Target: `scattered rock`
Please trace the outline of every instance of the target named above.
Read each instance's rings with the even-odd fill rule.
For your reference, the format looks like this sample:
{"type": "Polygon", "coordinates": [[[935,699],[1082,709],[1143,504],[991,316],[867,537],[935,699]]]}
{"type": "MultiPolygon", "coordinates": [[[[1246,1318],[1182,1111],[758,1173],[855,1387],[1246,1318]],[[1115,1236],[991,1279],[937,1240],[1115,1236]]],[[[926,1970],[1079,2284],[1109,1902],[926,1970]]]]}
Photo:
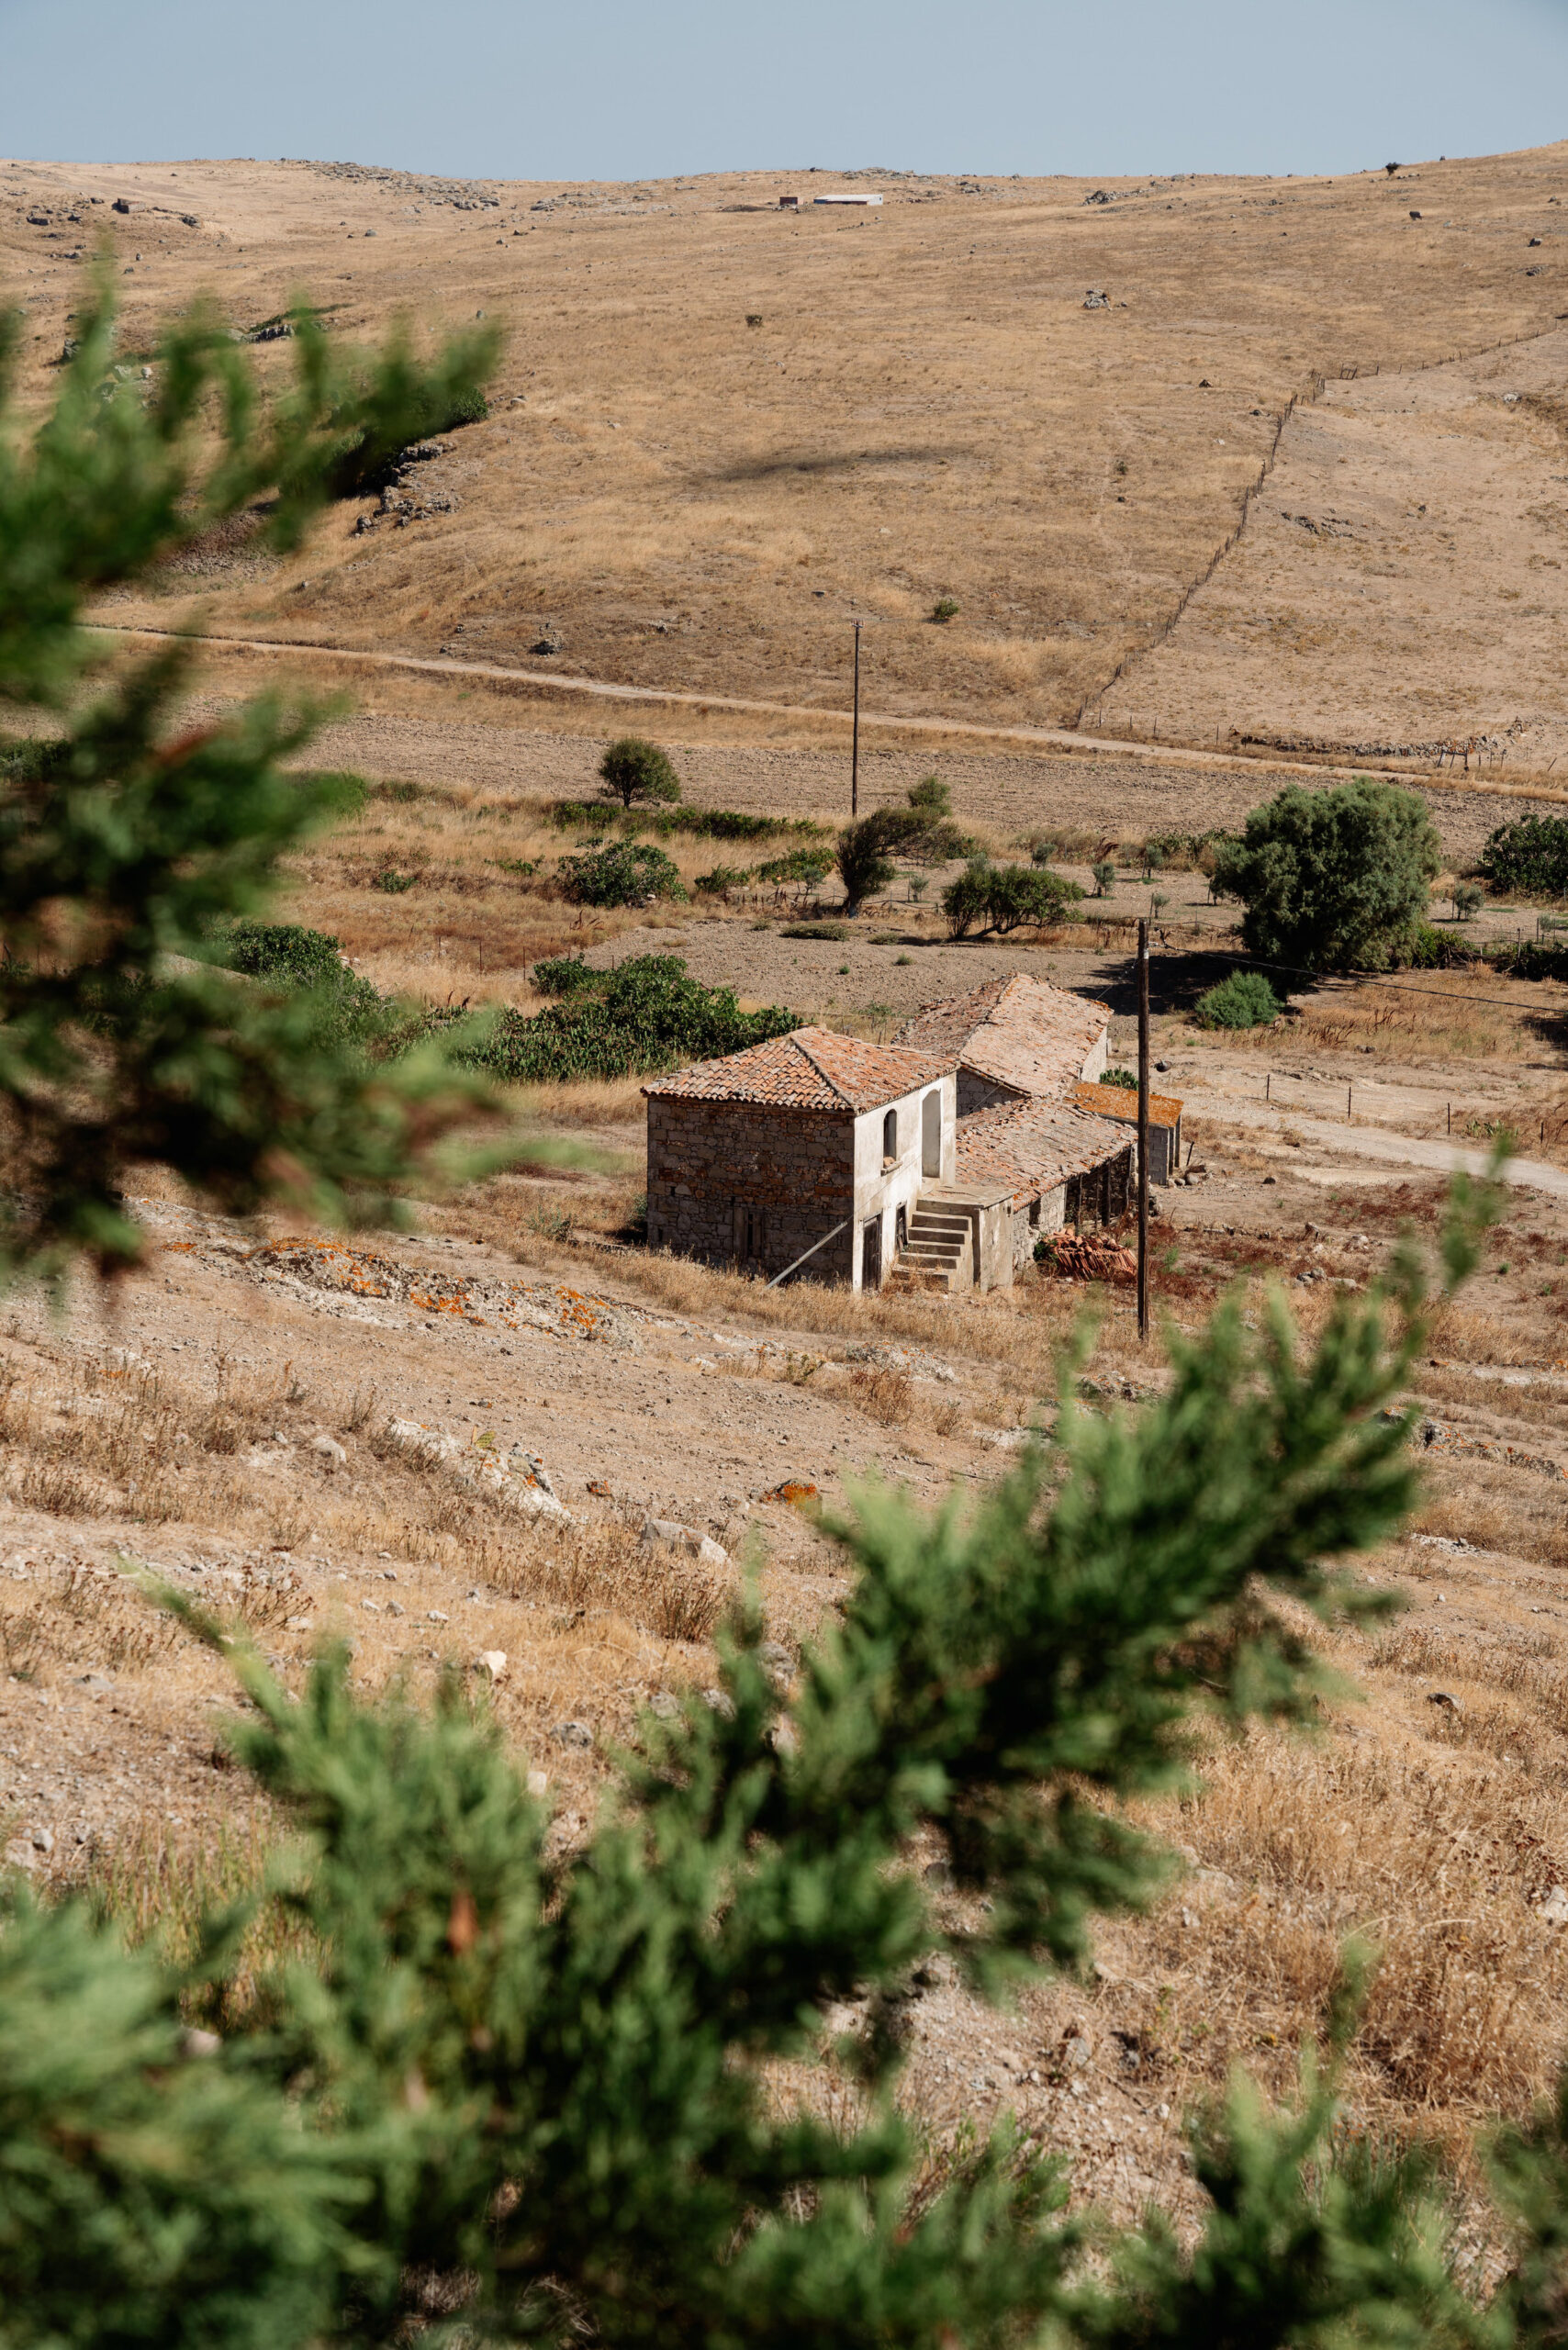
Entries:
{"type": "Polygon", "coordinates": [[[588,1725],[579,1720],[566,1720],[554,1725],[550,1734],[559,1743],[576,1749],[590,1749],[594,1742],[593,1731],[588,1725]]]}
{"type": "Polygon", "coordinates": [[[716,1541],[695,1528],[677,1521],[650,1518],[644,1523],[640,1538],[644,1545],[662,1542],[689,1550],[705,1564],[717,1567],[727,1566],[730,1562],[729,1553],[716,1541]]]}
{"type": "Polygon", "coordinates": [[[786,1684],[793,1678],[794,1663],[789,1651],[781,1643],[772,1640],[764,1640],[756,1651],[759,1662],[772,1682],[778,1684],[786,1684]]]}
{"type": "Polygon", "coordinates": [[[941,1859],[926,1864],[922,1873],[924,1883],[935,1890],[950,1890],[956,1883],[954,1872],[949,1863],[941,1859]]]}
{"type": "Polygon", "coordinates": [[[528,1794],[534,1797],[541,1797],[547,1792],[549,1782],[547,1773],[535,1769],[531,1769],[527,1774],[526,1783],[528,1794]]]}
{"type": "Polygon", "coordinates": [[[206,2029],[193,2026],[185,2029],[180,2036],[181,2053],[189,2059],[201,2059],[216,2055],[223,2046],[220,2035],[206,2029]]]}
{"type": "Polygon", "coordinates": [[[55,1848],[55,1839],[52,1831],[46,1827],[32,1828],[29,1841],[34,1851],[46,1858],[51,1857],[55,1848]]]}
{"type": "Polygon", "coordinates": [[[1453,1715],[1458,1715],[1463,1710],[1461,1703],[1451,1694],[1442,1691],[1428,1693],[1427,1702],[1453,1715]]]}
{"type": "Polygon", "coordinates": [[[111,209],[118,215],[127,216],[130,213],[132,207],[130,203],[122,197],[113,199],[111,209]]]}
{"type": "Polygon", "coordinates": [[[480,1651],[476,1661],[476,1667],[487,1674],[492,1684],[498,1684],[508,1672],[508,1660],[506,1652],[496,1650],[480,1651]]]}
{"type": "Polygon", "coordinates": [[[1560,1927],[1568,1924],[1568,1887],[1557,1883],[1550,1888],[1538,1906],[1538,1914],[1544,1922],[1553,1927],[1560,1927]]]}
{"type": "Polygon", "coordinates": [[[344,1446],[323,1432],[312,1440],[310,1449],[323,1463],[330,1474],[346,1465],[348,1457],[344,1446]]]}
{"type": "Polygon", "coordinates": [[[1062,2065],[1070,2071],[1085,2070],[1091,2063],[1092,2053],[1092,2042],[1082,2033],[1070,2032],[1063,2041],[1060,2053],[1062,2065]]]}
{"type": "Polygon", "coordinates": [[[562,642],[558,637],[546,632],[533,642],[530,648],[531,655],[541,656],[554,656],[562,651],[562,642]]]}
{"type": "Polygon", "coordinates": [[[1085,310],[1108,310],[1112,306],[1107,294],[1103,290],[1086,289],[1081,306],[1085,310]]]}
{"type": "Polygon", "coordinates": [[[681,1710],[680,1700],[675,1693],[666,1688],[662,1688],[654,1692],[649,1700],[649,1708],[657,1719],[666,1720],[678,1718],[681,1710]]]}
{"type": "Polygon", "coordinates": [[[957,1968],[951,1957],[944,1952],[934,1952],[920,1963],[914,1970],[913,1980],[918,1986],[926,1990],[951,1986],[957,1980],[957,1968]]]}
{"type": "Polygon", "coordinates": [[[762,1496],[766,1501],[779,1503],[798,1507],[803,1506],[818,1497],[818,1489],[814,1483],[807,1481],[787,1480],[762,1496]]]}
{"type": "Polygon", "coordinates": [[[439,1609],[431,1609],[427,1612],[427,1620],[433,1623],[445,1624],[450,1621],[450,1617],[446,1612],[439,1609]]]}

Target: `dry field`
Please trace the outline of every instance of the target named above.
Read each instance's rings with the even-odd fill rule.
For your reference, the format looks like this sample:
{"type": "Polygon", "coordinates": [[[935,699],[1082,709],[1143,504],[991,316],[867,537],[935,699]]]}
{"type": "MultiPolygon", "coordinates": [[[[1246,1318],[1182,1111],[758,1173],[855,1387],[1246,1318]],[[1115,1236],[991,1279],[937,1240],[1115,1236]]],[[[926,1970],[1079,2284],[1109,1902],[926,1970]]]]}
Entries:
{"type": "MultiPolygon", "coordinates": [[[[853,612],[879,624],[870,632],[868,699],[873,709],[987,722],[1070,722],[1159,633],[1226,540],[1294,398],[1377,368],[1372,408],[1299,408],[1282,442],[1288,474],[1299,431],[1345,433],[1382,451],[1382,542],[1361,535],[1364,502],[1338,476],[1259,502],[1277,544],[1267,607],[1250,623],[1275,647],[1316,654],[1316,699],[1244,669],[1228,695],[1209,669],[1187,688],[1164,666],[1104,706],[1167,733],[1277,726],[1401,740],[1379,695],[1394,662],[1400,721],[1421,733],[1501,726],[1555,706],[1516,641],[1508,656],[1460,625],[1478,576],[1494,597],[1518,593],[1551,628],[1562,576],[1546,566],[1562,468],[1550,408],[1556,306],[1564,299],[1558,148],[1339,179],[879,180],[886,204],[874,214],[813,211],[823,183],[753,173],[678,184],[478,189],[345,166],[174,162],[129,167],[0,167],[0,282],[26,305],[41,396],[98,242],[111,242],[129,349],[196,291],[242,330],[274,316],[299,291],[329,308],[334,331],[375,333],[400,309],[431,327],[498,320],[510,337],[489,421],[455,436],[451,455],[420,472],[457,509],[397,529],[365,501],[324,521],[307,555],[277,567],[241,543],[115,616],[165,621],[191,604],[228,633],[433,654],[442,648],[574,676],[843,706],[853,612]],[[1305,500],[1310,521],[1344,513],[1364,556],[1397,532],[1406,590],[1323,596],[1322,543],[1271,519],[1305,500]],[[1528,420],[1502,420],[1515,362],[1450,379],[1407,372],[1517,344],[1518,385],[1543,400],[1528,420]],[[806,200],[799,218],[776,208],[782,187],[806,200]],[[946,627],[932,625],[935,600],[959,607],[946,627]]],[[[263,372],[286,364],[286,345],[263,347],[263,372]]]]}

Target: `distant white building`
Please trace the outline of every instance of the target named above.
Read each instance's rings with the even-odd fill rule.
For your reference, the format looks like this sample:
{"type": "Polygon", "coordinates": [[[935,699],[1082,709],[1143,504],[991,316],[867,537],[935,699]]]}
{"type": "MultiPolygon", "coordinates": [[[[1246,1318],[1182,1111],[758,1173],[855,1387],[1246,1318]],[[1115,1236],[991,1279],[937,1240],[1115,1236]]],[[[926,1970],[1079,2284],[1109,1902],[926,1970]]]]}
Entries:
{"type": "Polygon", "coordinates": [[[832,207],[880,207],[884,200],[882,194],[845,192],[817,195],[813,199],[814,205],[832,207]]]}

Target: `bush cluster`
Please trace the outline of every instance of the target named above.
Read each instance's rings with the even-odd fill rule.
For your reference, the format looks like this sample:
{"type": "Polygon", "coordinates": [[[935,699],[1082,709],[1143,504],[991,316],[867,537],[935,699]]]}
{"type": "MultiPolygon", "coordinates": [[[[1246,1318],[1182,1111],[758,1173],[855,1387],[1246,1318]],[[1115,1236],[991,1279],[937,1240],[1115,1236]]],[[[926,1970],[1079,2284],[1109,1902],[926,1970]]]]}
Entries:
{"type": "Polygon", "coordinates": [[[830,829],[807,819],[782,819],[728,810],[702,810],[685,804],[629,809],[596,800],[559,800],[549,804],[548,820],[562,831],[587,826],[595,830],[617,827],[665,838],[674,834],[735,842],[773,839],[828,840],[830,829]]]}
{"type": "Polygon", "coordinates": [[[645,905],[660,899],[682,901],[689,895],[674,863],[660,848],[619,839],[558,861],[557,873],[563,894],[572,902],[600,908],[645,905]]]}
{"type": "Polygon", "coordinates": [[[1489,836],[1480,860],[1480,869],[1495,890],[1559,898],[1568,896],[1568,818],[1531,816],[1497,827],[1489,836]]]}
{"type": "Polygon", "coordinates": [[[1193,1017],[1200,1027],[1241,1030],[1272,1023],[1284,1009],[1268,978],[1263,973],[1238,970],[1200,996],[1193,1017]]]}
{"type": "MultiPolygon", "coordinates": [[[[682,957],[651,956],[632,958],[611,970],[595,971],[577,958],[560,957],[534,966],[533,985],[557,999],[532,1017],[503,1011],[476,1040],[454,1039],[453,1058],[500,1082],[537,1083],[654,1074],[696,1060],[719,1058],[786,1033],[798,1024],[793,1013],[778,1007],[743,1013],[733,989],[708,989],[689,978],[682,957]]],[[[458,1015],[443,1013],[428,1015],[425,1030],[454,1025],[458,1015]]]]}
{"type": "Polygon", "coordinates": [[[315,1014],[313,1023],[323,1042],[370,1046],[387,1034],[389,1015],[386,1005],[373,984],[348,968],[339,938],[298,924],[240,921],[216,934],[210,951],[221,967],[246,975],[282,994],[308,1000],[315,1014]]]}
{"type": "Polygon", "coordinates": [[[1078,918],[1071,908],[1085,896],[1081,885],[1049,868],[1011,865],[996,866],[984,857],[975,857],[942,894],[941,906],[953,939],[1007,933],[1025,926],[1047,926],[1078,918]]]}

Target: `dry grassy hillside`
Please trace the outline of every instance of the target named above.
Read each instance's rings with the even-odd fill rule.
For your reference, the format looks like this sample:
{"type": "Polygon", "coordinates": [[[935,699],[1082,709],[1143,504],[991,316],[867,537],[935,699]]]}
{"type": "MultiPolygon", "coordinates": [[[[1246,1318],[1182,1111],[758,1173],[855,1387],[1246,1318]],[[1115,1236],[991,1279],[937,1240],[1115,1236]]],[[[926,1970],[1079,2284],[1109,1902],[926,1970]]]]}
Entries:
{"type": "MultiPolygon", "coordinates": [[[[341,165],[240,163],[0,168],[0,268],[28,305],[40,392],[100,237],[111,240],[130,348],[172,308],[206,287],[237,326],[261,322],[306,288],[344,332],[375,332],[401,308],[434,326],[499,318],[510,338],[490,421],[465,431],[428,476],[457,498],[457,510],[353,535],[368,503],[332,515],[306,559],[279,571],[232,548],[148,610],[162,617],[199,588],[218,627],[311,640],[525,659],[549,622],[562,647],[542,666],[611,678],[840,703],[852,612],[877,616],[869,697],[881,709],[1010,719],[1070,720],[1163,624],[1235,523],[1291,396],[1348,368],[1410,369],[1551,328],[1564,287],[1556,203],[1561,150],[1337,180],[964,181],[877,175],[883,208],[846,215],[809,208],[824,180],[758,173],[634,186],[464,186],[341,165]],[[944,595],[961,608],[946,628],[925,617],[944,595]],[[781,216],[777,194],[798,187],[805,210],[781,216]],[[1105,289],[1113,308],[1084,309],[1085,288],[1105,289]]],[[[1360,671],[1371,616],[1361,604],[1315,616],[1312,637],[1363,727],[1360,671]]],[[[1477,498],[1465,539],[1518,565],[1486,499],[1477,498]]],[[[1191,711],[1197,732],[1249,722],[1249,711],[1211,692],[1191,711]]],[[[1453,687],[1451,630],[1429,640],[1428,682],[1439,701],[1453,687]]],[[[1556,456],[1550,431],[1529,437],[1544,498],[1556,456]]],[[[282,344],[257,353],[265,370],[286,364],[282,344]]],[[[1419,632],[1397,660],[1422,665],[1419,632]]]]}

